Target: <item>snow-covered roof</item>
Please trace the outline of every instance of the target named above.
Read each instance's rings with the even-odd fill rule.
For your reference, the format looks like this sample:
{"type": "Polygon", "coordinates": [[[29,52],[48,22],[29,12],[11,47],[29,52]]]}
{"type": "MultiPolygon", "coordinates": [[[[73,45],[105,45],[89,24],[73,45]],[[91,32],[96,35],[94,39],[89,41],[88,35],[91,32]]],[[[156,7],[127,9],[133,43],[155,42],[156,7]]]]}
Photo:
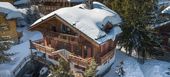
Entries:
{"type": "MultiPolygon", "coordinates": [[[[156,25],[154,25],[154,28],[156,28],[169,24],[170,22],[170,21],[167,21],[156,25]]],[[[170,25],[168,25],[168,26],[169,26],[170,25]]]]}
{"type": "Polygon", "coordinates": [[[23,18],[22,14],[10,3],[8,2],[0,2],[0,13],[2,13],[7,14],[6,19],[10,19],[19,18],[23,18]]]}
{"type": "Polygon", "coordinates": [[[13,5],[17,5],[26,4],[30,2],[30,0],[20,0],[13,3],[15,4],[13,5]]]}
{"type": "Polygon", "coordinates": [[[169,6],[170,4],[170,0],[158,0],[158,7],[167,6],[169,6]]]}
{"type": "Polygon", "coordinates": [[[120,33],[121,33],[121,31],[120,27],[117,26],[113,27],[109,33],[105,33],[107,32],[103,31],[104,27],[107,23],[111,23],[113,25],[119,24],[121,23],[121,19],[119,15],[115,12],[111,10],[104,5],[98,2],[93,2],[93,9],[88,9],[84,7],[86,7],[85,4],[81,4],[73,7],[70,7],[62,8],[51,13],[41,18],[31,25],[32,26],[33,26],[52,16],[55,15],[56,15],[60,17],[66,21],[71,25],[79,30],[95,41],[100,44],[110,39],[116,40],[115,39],[116,35],[120,33]]]}
{"type": "Polygon", "coordinates": [[[84,2],[86,0],[68,0],[66,1],[73,2],[84,2]]]}
{"type": "Polygon", "coordinates": [[[170,6],[169,6],[163,10],[162,13],[169,14],[170,14],[170,6]]]}

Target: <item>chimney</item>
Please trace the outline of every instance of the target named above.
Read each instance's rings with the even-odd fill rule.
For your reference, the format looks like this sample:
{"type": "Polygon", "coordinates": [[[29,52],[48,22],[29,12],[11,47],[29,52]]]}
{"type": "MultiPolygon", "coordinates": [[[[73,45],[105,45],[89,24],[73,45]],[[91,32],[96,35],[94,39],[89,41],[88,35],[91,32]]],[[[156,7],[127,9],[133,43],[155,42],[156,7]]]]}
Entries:
{"type": "Polygon", "coordinates": [[[87,9],[93,9],[93,0],[85,0],[85,2],[87,9]]]}

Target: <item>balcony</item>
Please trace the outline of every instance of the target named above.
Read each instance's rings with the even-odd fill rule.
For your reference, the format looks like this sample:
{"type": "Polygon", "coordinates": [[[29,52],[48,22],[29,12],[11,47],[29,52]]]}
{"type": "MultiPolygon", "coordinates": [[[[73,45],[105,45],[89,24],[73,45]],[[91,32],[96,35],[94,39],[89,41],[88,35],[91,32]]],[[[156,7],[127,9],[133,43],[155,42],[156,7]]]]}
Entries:
{"type": "Polygon", "coordinates": [[[114,49],[110,51],[104,55],[100,58],[101,60],[101,64],[105,63],[105,62],[113,57],[114,53],[114,49]]]}
{"type": "Polygon", "coordinates": [[[91,60],[90,58],[86,59],[80,57],[70,54],[69,57],[69,61],[73,62],[74,63],[79,66],[86,68],[89,64],[91,60]]]}
{"type": "Polygon", "coordinates": [[[74,35],[66,34],[57,32],[47,31],[49,32],[45,32],[45,36],[46,35],[53,38],[54,40],[61,41],[67,43],[78,44],[78,36],[74,35]]]}
{"type": "Polygon", "coordinates": [[[44,45],[43,40],[36,40],[38,41],[34,41],[32,42],[34,47],[39,51],[40,51],[49,55],[53,55],[51,53],[56,50],[52,48],[44,45]]]}

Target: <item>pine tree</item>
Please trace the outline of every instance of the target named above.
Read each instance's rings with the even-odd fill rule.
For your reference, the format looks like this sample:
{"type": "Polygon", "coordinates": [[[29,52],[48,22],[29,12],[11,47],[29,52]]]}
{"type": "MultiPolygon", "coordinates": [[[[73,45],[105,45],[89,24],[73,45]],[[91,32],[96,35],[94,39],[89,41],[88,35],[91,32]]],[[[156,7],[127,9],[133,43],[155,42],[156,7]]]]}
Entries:
{"type": "Polygon", "coordinates": [[[12,43],[11,42],[10,40],[9,42],[9,37],[0,37],[0,63],[4,63],[5,62],[10,61],[10,60],[9,56],[13,54],[5,53],[5,51],[9,49],[12,43]]]}
{"type": "Polygon", "coordinates": [[[96,73],[97,63],[96,64],[95,59],[92,59],[91,63],[90,64],[87,69],[86,69],[84,73],[85,77],[96,77],[96,73]]]}
{"type": "Polygon", "coordinates": [[[52,76],[50,77],[73,77],[72,73],[70,71],[70,67],[69,62],[67,62],[63,59],[61,58],[57,61],[59,61],[59,66],[57,67],[51,67],[52,71],[52,76]]]}
{"type": "Polygon", "coordinates": [[[157,0],[109,0],[107,4],[109,6],[118,13],[119,13],[123,20],[123,24],[121,27],[123,32],[122,33],[119,37],[119,42],[118,42],[120,46],[123,46],[126,50],[127,54],[131,55],[133,50],[135,50],[138,54],[139,56],[143,57],[143,60],[147,58],[147,54],[152,55],[153,55],[156,53],[162,53],[160,52],[155,52],[161,47],[160,44],[161,39],[157,36],[157,32],[153,29],[150,26],[157,22],[155,22],[156,18],[155,19],[156,15],[155,10],[156,8],[157,0]]]}

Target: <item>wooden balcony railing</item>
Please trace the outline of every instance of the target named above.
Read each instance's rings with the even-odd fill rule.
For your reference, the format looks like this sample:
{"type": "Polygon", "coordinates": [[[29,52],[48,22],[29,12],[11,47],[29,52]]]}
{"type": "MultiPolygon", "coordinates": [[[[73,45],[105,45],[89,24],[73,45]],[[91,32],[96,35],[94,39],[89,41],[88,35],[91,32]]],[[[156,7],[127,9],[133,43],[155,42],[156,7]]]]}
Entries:
{"type": "Polygon", "coordinates": [[[51,32],[46,32],[45,35],[47,35],[51,37],[53,37],[54,40],[62,41],[66,43],[72,43],[77,44],[78,42],[78,36],[71,35],[57,32],[55,32],[49,31],[51,32]]]}
{"type": "Polygon", "coordinates": [[[42,41],[43,40],[38,40],[34,42],[33,41],[33,46],[38,50],[47,54],[51,55],[52,52],[56,50],[50,47],[46,46],[44,46],[44,45],[42,41]]]}
{"type": "Polygon", "coordinates": [[[37,6],[39,7],[39,11],[44,14],[47,14],[56,10],[62,7],[63,6],[56,6],[58,5],[54,6],[50,6],[40,5],[41,6],[37,6]]]}
{"type": "Polygon", "coordinates": [[[71,55],[69,55],[69,60],[74,63],[78,65],[79,66],[86,68],[88,65],[90,61],[90,59],[85,59],[77,56],[71,55]]]}
{"type": "Polygon", "coordinates": [[[101,63],[105,63],[105,62],[113,57],[114,53],[114,49],[110,51],[103,56],[101,58],[101,63]]]}

